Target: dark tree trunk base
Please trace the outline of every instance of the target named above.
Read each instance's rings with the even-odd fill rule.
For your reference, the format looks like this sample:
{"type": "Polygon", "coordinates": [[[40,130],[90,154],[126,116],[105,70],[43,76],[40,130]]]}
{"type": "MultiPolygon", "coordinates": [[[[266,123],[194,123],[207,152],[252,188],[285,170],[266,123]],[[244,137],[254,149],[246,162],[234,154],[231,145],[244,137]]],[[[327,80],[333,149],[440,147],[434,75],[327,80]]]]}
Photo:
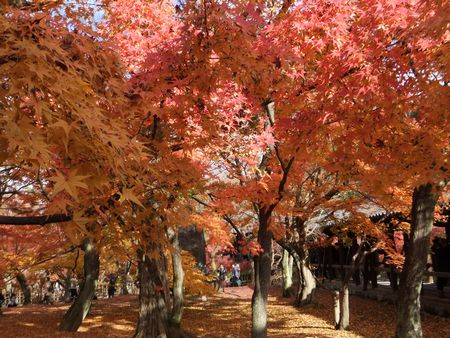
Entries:
{"type": "Polygon", "coordinates": [[[264,210],[260,210],[259,215],[259,222],[258,241],[260,244],[263,252],[254,258],[254,290],[252,298],[252,329],[251,338],[267,338],[267,305],[268,293],[270,285],[272,249],[272,237],[271,233],[268,229],[268,222],[270,215],[264,210]]]}
{"type": "Polygon", "coordinates": [[[145,254],[140,249],[139,256],[139,280],[140,284],[139,303],[139,316],[136,330],[134,338],[164,338],[168,337],[169,328],[168,325],[167,300],[165,293],[166,286],[164,285],[167,281],[163,275],[163,267],[162,256],[158,259],[145,254]]]}
{"type": "Polygon", "coordinates": [[[25,276],[22,272],[19,272],[16,277],[17,280],[21,288],[22,294],[23,292],[24,300],[23,305],[27,305],[31,304],[31,290],[27,282],[27,280],[25,276]]]}
{"type": "Polygon", "coordinates": [[[400,279],[397,324],[395,338],[422,338],[422,333],[420,311],[420,295],[422,283],[423,272],[425,268],[429,251],[431,232],[434,220],[434,210],[438,198],[431,184],[426,184],[415,189],[413,194],[412,217],[412,221],[410,233],[410,240],[402,273],[400,279]]]}
{"type": "Polygon", "coordinates": [[[59,326],[60,331],[76,332],[89,311],[95,294],[95,289],[99,274],[99,256],[91,239],[86,239],[83,243],[82,248],[84,252],[84,282],[80,294],[64,316],[62,321],[59,326]]]}

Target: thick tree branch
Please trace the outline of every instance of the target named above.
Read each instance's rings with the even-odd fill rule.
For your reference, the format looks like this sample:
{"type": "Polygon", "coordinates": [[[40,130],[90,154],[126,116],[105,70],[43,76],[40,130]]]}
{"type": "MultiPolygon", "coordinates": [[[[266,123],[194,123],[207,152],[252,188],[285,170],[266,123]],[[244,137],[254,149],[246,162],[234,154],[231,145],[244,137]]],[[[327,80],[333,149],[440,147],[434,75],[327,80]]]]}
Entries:
{"type": "Polygon", "coordinates": [[[76,249],[80,247],[80,245],[76,245],[78,246],[72,246],[67,249],[68,250],[63,251],[42,259],[32,264],[32,266],[34,266],[42,264],[49,261],[67,254],[72,252],[76,250],[76,249]]]}
{"type": "MultiPolygon", "coordinates": [[[[243,234],[228,214],[224,214],[226,215],[222,215],[222,217],[236,232],[241,238],[244,238],[243,234]]],[[[206,207],[211,209],[212,207],[207,203],[201,200],[194,196],[191,196],[191,198],[200,204],[206,207]]]]}
{"type": "Polygon", "coordinates": [[[0,215],[0,225],[39,225],[43,226],[50,223],[54,223],[67,222],[73,219],[73,215],[59,214],[51,214],[53,215],[31,216],[6,216],[0,215]]]}
{"type": "Polygon", "coordinates": [[[285,186],[287,181],[288,175],[294,161],[295,157],[292,157],[289,161],[284,170],[283,171],[283,175],[281,180],[279,184],[278,191],[279,196],[281,199],[281,196],[284,191],[285,186]]]}

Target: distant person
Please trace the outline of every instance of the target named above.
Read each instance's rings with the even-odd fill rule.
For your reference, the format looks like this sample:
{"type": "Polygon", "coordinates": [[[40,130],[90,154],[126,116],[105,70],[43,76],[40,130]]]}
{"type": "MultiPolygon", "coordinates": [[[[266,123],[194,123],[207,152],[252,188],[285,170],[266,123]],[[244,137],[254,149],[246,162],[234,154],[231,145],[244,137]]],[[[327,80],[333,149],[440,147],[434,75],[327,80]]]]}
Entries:
{"type": "Polygon", "coordinates": [[[218,269],[219,277],[218,275],[219,279],[218,289],[219,291],[222,286],[223,293],[224,292],[225,280],[227,271],[223,264],[220,264],[219,271],[218,269]]]}
{"type": "Polygon", "coordinates": [[[16,295],[15,293],[11,293],[9,301],[8,307],[17,307],[18,303],[17,305],[16,295]]]}
{"type": "Polygon", "coordinates": [[[240,267],[238,263],[236,263],[232,265],[232,274],[231,285],[234,286],[238,286],[238,288],[241,284],[240,275],[240,267]]]}
{"type": "Polygon", "coordinates": [[[43,300],[45,304],[53,304],[53,303],[54,283],[51,281],[49,277],[47,279],[46,286],[46,290],[44,298],[44,300],[43,300]]]}
{"type": "Polygon", "coordinates": [[[236,263],[235,266],[235,277],[238,279],[240,279],[240,272],[241,272],[239,263],[236,263]]]}
{"type": "Polygon", "coordinates": [[[108,290],[108,298],[113,298],[113,297],[115,293],[116,287],[115,289],[116,279],[114,277],[110,277],[109,281],[108,290]]]}
{"type": "Polygon", "coordinates": [[[77,280],[75,276],[73,276],[70,280],[70,300],[73,301],[77,298],[78,294],[77,289],[77,280]]]}
{"type": "Polygon", "coordinates": [[[236,283],[238,287],[241,286],[240,274],[241,272],[239,263],[236,263],[235,266],[235,273],[236,283]]]}

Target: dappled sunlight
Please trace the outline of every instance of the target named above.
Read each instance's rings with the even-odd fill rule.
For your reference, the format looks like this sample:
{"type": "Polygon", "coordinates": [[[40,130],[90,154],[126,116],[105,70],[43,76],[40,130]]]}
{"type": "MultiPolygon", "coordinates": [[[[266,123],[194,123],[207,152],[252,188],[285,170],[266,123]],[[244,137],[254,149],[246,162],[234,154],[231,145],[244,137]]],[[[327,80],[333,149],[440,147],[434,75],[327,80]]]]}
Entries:
{"type": "MultiPolygon", "coordinates": [[[[317,290],[317,303],[301,308],[292,307],[293,298],[287,299],[279,296],[281,290],[273,289],[269,297],[268,314],[269,318],[268,329],[268,337],[289,337],[349,338],[376,337],[382,338],[393,336],[396,311],[394,306],[371,300],[351,296],[350,305],[350,317],[351,331],[336,331],[333,326],[332,293],[325,290],[317,290]]],[[[102,299],[94,302],[90,312],[76,334],[57,331],[58,325],[68,307],[67,304],[49,307],[45,305],[33,305],[29,307],[6,309],[0,318],[1,338],[32,337],[133,337],[138,311],[138,296],[120,296],[110,300],[102,299]]],[[[183,329],[197,337],[224,338],[245,338],[250,336],[251,324],[251,303],[252,289],[245,287],[239,288],[226,288],[224,293],[221,292],[209,297],[204,301],[197,296],[187,296],[182,325],[183,329]]],[[[424,338],[434,338],[450,337],[450,320],[427,315],[423,315],[424,338]]]]}
{"type": "Polygon", "coordinates": [[[70,304],[64,304],[48,306],[49,305],[34,305],[18,308],[12,308],[4,309],[4,315],[0,317],[1,337],[6,338],[29,337],[43,337],[41,338],[55,337],[131,337],[134,333],[138,310],[136,296],[121,296],[110,300],[101,299],[94,302],[90,312],[76,334],[68,333],[58,331],[58,325],[70,304]]]}
{"type": "MultiPolygon", "coordinates": [[[[275,289],[269,296],[268,314],[269,318],[268,329],[268,337],[310,337],[333,338],[389,337],[393,335],[395,320],[395,309],[392,305],[388,305],[370,300],[355,297],[351,297],[351,331],[336,331],[333,324],[332,296],[329,291],[317,290],[317,303],[300,309],[292,306],[294,299],[279,298],[280,291],[275,289]]],[[[202,302],[197,299],[188,299],[184,315],[183,328],[199,337],[249,337],[251,329],[251,300],[252,290],[246,286],[239,288],[226,288],[224,292],[209,298],[206,302],[202,302]]],[[[443,319],[438,319],[425,316],[423,326],[427,337],[439,338],[450,335],[450,321],[443,319]]]]}
{"type": "Polygon", "coordinates": [[[136,328],[132,325],[116,324],[110,324],[111,328],[115,329],[113,330],[128,331],[134,331],[135,329],[136,328]]]}
{"type": "Polygon", "coordinates": [[[21,323],[21,325],[29,327],[32,327],[36,325],[33,323],[21,323]]]}
{"type": "MultiPolygon", "coordinates": [[[[186,323],[185,329],[194,333],[200,337],[248,337],[250,334],[251,320],[251,308],[250,304],[251,294],[251,289],[247,288],[239,288],[239,290],[227,290],[223,293],[211,298],[206,302],[198,302],[194,300],[189,300],[186,309],[184,323],[186,323]],[[208,313],[208,320],[203,316],[208,313]]],[[[319,314],[302,314],[295,308],[290,305],[292,300],[278,299],[275,297],[270,297],[269,302],[269,326],[268,331],[270,336],[277,337],[362,337],[357,334],[339,334],[326,319],[320,317],[319,314]]]]}

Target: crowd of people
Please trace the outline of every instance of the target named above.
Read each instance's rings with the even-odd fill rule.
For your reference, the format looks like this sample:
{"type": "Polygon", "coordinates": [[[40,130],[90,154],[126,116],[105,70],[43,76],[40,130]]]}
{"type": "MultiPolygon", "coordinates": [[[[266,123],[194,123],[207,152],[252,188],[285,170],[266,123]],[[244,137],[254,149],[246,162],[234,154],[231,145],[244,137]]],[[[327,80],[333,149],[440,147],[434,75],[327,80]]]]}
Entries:
{"type": "MultiPolygon", "coordinates": [[[[81,284],[74,273],[70,279],[66,280],[67,285],[62,284],[59,280],[55,280],[47,275],[40,283],[36,283],[31,286],[31,290],[33,295],[33,302],[48,304],[52,304],[57,301],[74,302],[78,297],[82,287],[82,281],[81,284]]],[[[6,293],[6,294],[0,290],[0,307],[16,307],[20,302],[14,290],[18,287],[13,285],[12,285],[6,293]]],[[[113,298],[116,292],[117,275],[111,274],[103,280],[104,284],[107,286],[106,291],[108,298],[113,298]]]]}
{"type": "Polygon", "coordinates": [[[7,300],[1,291],[0,294],[0,307],[4,306],[11,307],[15,307],[18,305],[17,300],[16,294],[14,292],[10,292],[8,299],[7,300]]]}

